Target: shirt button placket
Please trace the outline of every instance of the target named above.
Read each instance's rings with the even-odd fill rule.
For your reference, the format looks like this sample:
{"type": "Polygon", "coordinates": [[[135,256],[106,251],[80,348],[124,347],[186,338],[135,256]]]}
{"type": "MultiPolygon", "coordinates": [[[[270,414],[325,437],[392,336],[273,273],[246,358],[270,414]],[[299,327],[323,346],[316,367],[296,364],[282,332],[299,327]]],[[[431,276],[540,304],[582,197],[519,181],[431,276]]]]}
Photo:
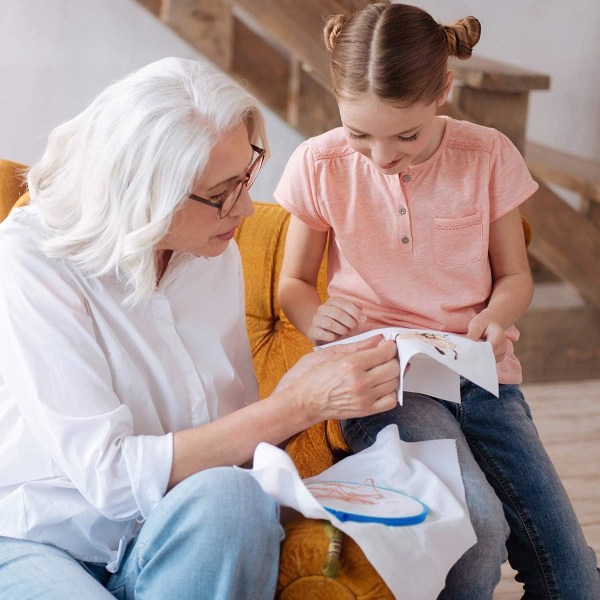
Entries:
{"type": "Polygon", "coordinates": [[[164,294],[156,292],[153,296],[154,313],[157,325],[165,341],[171,349],[185,378],[184,384],[188,394],[186,400],[190,406],[191,427],[193,427],[210,421],[208,406],[205,400],[206,396],[203,385],[193,361],[180,336],[175,325],[175,320],[170,302],[164,294]],[[200,403],[199,398],[203,398],[200,403]]]}
{"type": "MultiPolygon", "coordinates": [[[[406,232],[401,238],[401,242],[406,251],[410,251],[410,244],[411,240],[408,234],[410,227],[410,221],[405,219],[402,223],[402,229],[406,232]]],[[[402,183],[406,184],[410,183],[412,178],[410,174],[404,172],[400,177],[402,183]]],[[[407,210],[406,206],[402,206],[398,209],[399,215],[403,217],[407,215],[407,210]]],[[[406,199],[408,194],[404,193],[406,199]]]]}

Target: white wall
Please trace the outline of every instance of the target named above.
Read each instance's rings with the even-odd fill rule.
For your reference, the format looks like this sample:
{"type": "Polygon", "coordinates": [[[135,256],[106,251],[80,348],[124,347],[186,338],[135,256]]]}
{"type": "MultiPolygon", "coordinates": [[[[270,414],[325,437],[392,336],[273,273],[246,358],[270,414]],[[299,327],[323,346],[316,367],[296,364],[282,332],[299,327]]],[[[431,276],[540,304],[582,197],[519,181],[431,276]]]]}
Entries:
{"type": "MultiPolygon", "coordinates": [[[[0,0],[0,156],[28,163],[35,161],[43,150],[46,135],[55,125],[79,112],[94,95],[115,79],[137,67],[165,56],[199,57],[194,50],[161,24],[133,0],[0,0]]],[[[532,92],[528,135],[531,139],[600,161],[600,79],[598,75],[600,58],[600,2],[592,0],[505,0],[498,2],[475,0],[420,0],[419,4],[439,20],[449,22],[472,13],[482,21],[482,39],[475,51],[479,54],[545,73],[553,78],[550,92],[532,92]]],[[[273,114],[268,112],[268,128],[274,156],[257,182],[252,195],[258,199],[270,199],[283,166],[301,138],[273,114]]]]}
{"type": "MultiPolygon", "coordinates": [[[[115,79],[151,61],[168,56],[202,59],[200,55],[133,0],[0,0],[0,157],[30,164],[38,159],[43,151],[48,132],[56,125],[80,112],[95,95],[115,79]]],[[[266,108],[268,134],[274,156],[265,166],[252,191],[254,199],[272,200],[272,193],[290,154],[303,139],[266,108]]]]}

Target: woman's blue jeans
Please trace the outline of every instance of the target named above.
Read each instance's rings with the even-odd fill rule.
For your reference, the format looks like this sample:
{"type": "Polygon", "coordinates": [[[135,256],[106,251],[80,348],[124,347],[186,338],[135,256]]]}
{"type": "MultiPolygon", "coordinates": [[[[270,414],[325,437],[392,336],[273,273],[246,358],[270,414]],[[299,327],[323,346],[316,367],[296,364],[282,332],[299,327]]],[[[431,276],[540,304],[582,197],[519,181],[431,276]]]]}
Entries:
{"type": "Polygon", "coordinates": [[[419,441],[449,438],[456,440],[468,507],[479,542],[464,554],[447,576],[446,587],[438,598],[446,600],[490,600],[500,577],[500,567],[507,555],[511,565],[518,573],[516,580],[524,584],[524,599],[600,600],[600,581],[595,553],[588,547],[566,492],[538,436],[529,408],[518,385],[501,385],[499,399],[464,378],[461,384],[461,404],[437,400],[424,395],[405,393],[403,405],[381,414],[342,422],[342,430],[348,444],[355,453],[374,443],[378,432],[390,423],[396,424],[404,441],[419,441]]]}
{"type": "Polygon", "coordinates": [[[129,544],[119,570],[114,574],[107,572],[103,565],[78,562],[65,552],[54,546],[9,538],[0,538],[0,597],[4,600],[21,600],[32,598],[43,600],[107,600],[115,597],[122,600],[273,600],[278,570],[280,544],[283,534],[275,501],[263,491],[253,478],[243,471],[227,467],[206,470],[188,478],[169,492],[145,522],[138,537],[129,544]]]}

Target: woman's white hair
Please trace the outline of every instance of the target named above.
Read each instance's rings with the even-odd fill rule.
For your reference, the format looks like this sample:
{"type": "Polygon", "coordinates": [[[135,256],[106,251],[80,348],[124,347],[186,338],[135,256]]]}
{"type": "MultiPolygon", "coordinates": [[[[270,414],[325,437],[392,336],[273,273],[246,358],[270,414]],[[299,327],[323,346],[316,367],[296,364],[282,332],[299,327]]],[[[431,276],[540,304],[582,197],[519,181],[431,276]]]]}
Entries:
{"type": "Polygon", "coordinates": [[[89,277],[118,276],[130,285],[125,301],[130,307],[150,297],[156,286],[155,246],[168,230],[175,210],[184,201],[206,165],[211,149],[224,133],[243,122],[248,128],[250,141],[268,149],[263,118],[255,99],[228,77],[201,62],[176,58],[165,58],[144,67],[106,88],[81,114],[57,127],[51,132],[43,158],[28,172],[28,186],[32,203],[40,207],[44,220],[54,234],[44,244],[43,249],[48,255],[69,261],[89,277]]]}

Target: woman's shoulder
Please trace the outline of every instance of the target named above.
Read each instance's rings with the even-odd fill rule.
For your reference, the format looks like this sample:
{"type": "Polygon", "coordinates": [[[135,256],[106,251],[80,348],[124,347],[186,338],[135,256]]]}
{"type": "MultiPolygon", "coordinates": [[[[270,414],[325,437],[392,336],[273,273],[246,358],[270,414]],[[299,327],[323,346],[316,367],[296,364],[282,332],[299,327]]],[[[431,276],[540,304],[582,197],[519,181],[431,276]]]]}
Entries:
{"type": "Polygon", "coordinates": [[[8,286],[17,285],[21,282],[30,282],[34,279],[42,281],[48,278],[59,278],[66,282],[71,281],[72,276],[67,273],[68,269],[62,260],[48,257],[42,249],[43,242],[51,236],[51,232],[43,220],[41,213],[36,206],[26,206],[14,210],[0,225],[0,260],[3,275],[0,282],[8,286]]]}
{"type": "Polygon", "coordinates": [[[23,252],[35,254],[42,254],[40,246],[43,241],[49,237],[50,233],[42,218],[38,208],[31,205],[27,205],[13,210],[0,225],[0,259],[4,264],[8,256],[18,255],[23,252]]]}

